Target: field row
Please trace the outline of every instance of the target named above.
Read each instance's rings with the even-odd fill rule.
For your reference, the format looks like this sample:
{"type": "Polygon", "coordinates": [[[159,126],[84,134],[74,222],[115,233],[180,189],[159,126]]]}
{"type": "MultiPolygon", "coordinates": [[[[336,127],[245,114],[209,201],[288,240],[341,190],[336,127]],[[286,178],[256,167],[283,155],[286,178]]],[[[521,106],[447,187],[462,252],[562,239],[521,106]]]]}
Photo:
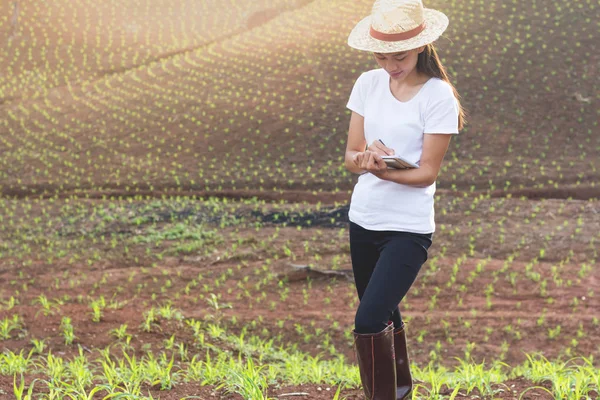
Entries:
{"type": "MultiPolygon", "coordinates": [[[[218,395],[222,399],[269,399],[294,395],[310,395],[317,399],[360,399],[360,379],[357,367],[346,364],[343,360],[325,361],[308,356],[292,349],[276,349],[264,342],[246,343],[243,337],[222,336],[222,342],[232,344],[236,352],[207,349],[212,358],[187,357],[188,351],[184,348],[185,362],[175,362],[167,351],[156,355],[149,353],[139,358],[122,348],[120,358],[112,358],[109,349],[102,350],[94,360],[79,346],[79,355],[69,359],[49,353],[34,356],[33,350],[28,356],[7,352],[0,362],[0,386],[8,388],[9,379],[1,377],[12,375],[15,395],[19,398],[24,394],[42,394],[46,399],[77,396],[110,398],[119,395],[152,399],[157,397],[163,399],[204,398],[218,395]],[[257,364],[249,357],[247,361],[231,356],[242,353],[246,356],[253,354],[261,358],[257,364]]],[[[478,397],[489,398],[509,398],[525,394],[543,400],[555,398],[568,399],[594,398],[598,395],[599,379],[598,370],[586,359],[557,364],[535,355],[522,365],[515,366],[499,363],[489,365],[464,362],[452,369],[428,365],[422,368],[413,365],[413,378],[416,382],[414,398],[438,399],[450,397],[458,399],[478,397]]],[[[0,388],[0,394],[9,393],[0,388]]]]}
{"type": "MultiPolygon", "coordinates": [[[[350,51],[344,41],[352,22],[368,10],[367,2],[315,2],[308,4],[281,1],[281,8],[300,7],[297,12],[283,13],[255,28],[200,48],[97,79],[74,81],[40,96],[0,105],[0,145],[6,149],[0,162],[3,194],[53,192],[77,189],[89,191],[191,189],[298,189],[351,190],[355,178],[343,168],[343,159],[349,115],[344,106],[358,73],[376,66],[369,55],[350,51]]],[[[563,16],[555,25],[577,21],[579,40],[573,47],[564,35],[548,30],[548,20],[536,25],[520,25],[511,37],[504,33],[505,25],[516,24],[514,11],[492,6],[482,20],[466,2],[449,5],[446,11],[454,22],[470,28],[465,33],[449,27],[448,38],[440,40],[441,54],[470,114],[470,123],[461,135],[454,138],[439,179],[440,187],[463,190],[593,188],[597,182],[600,139],[594,133],[598,128],[598,88],[593,69],[598,60],[588,49],[594,49],[586,8],[559,2],[526,11],[535,14],[556,12],[559,7],[563,16]],[[564,60],[584,59],[588,62],[570,64],[564,70],[557,68],[557,52],[565,53],[564,60]],[[536,55],[536,64],[519,62],[526,52],[536,55]],[[558,75],[557,71],[568,74],[570,80],[558,75]],[[494,50],[484,51],[491,42],[494,50]],[[581,97],[570,96],[575,90],[581,97]]],[[[15,76],[15,91],[22,79],[15,76]]]]}
{"type": "MultiPolygon", "coordinates": [[[[34,199],[0,200],[0,240],[0,259],[9,265],[26,265],[32,262],[43,262],[51,264],[60,259],[73,263],[83,262],[90,265],[97,261],[125,260],[132,261],[130,250],[147,264],[158,261],[164,256],[192,254],[199,250],[208,257],[214,251],[205,246],[194,249],[178,249],[178,241],[195,240],[212,237],[212,241],[236,240],[235,236],[228,239],[221,229],[254,228],[258,231],[271,226],[296,227],[300,235],[302,228],[325,228],[336,237],[347,237],[348,204],[331,205],[271,203],[254,199],[239,201],[177,197],[145,200],[141,197],[106,201],[75,198],[43,200],[34,199]],[[100,249],[101,253],[94,257],[91,251],[100,249]]],[[[436,198],[436,229],[434,250],[448,255],[460,257],[491,258],[510,261],[588,264],[597,261],[598,225],[600,221],[600,209],[597,201],[563,200],[549,200],[533,201],[521,198],[492,198],[488,196],[461,196],[445,194],[436,198]]]]}
{"type": "Polygon", "coordinates": [[[109,0],[99,3],[88,0],[46,2],[7,1],[0,4],[0,39],[6,51],[0,53],[0,70],[5,71],[0,77],[0,102],[52,94],[56,88],[77,86],[83,82],[97,79],[107,74],[120,73],[171,55],[203,47],[217,40],[241,33],[264,23],[281,13],[300,8],[306,4],[308,0],[257,0],[250,3],[237,0],[214,0],[173,2],[162,0],[121,1],[109,0]]]}
{"type": "MultiPolygon", "coordinates": [[[[83,335],[84,343],[111,343],[111,331],[128,322],[135,335],[146,335],[161,307],[179,311],[182,316],[210,320],[217,310],[228,331],[237,332],[260,321],[262,328],[253,327],[252,334],[265,338],[279,337],[282,344],[298,343],[306,352],[344,353],[351,356],[349,331],[358,300],[351,280],[346,208],[338,207],[211,200],[202,201],[182,198],[160,201],[102,201],[6,202],[0,242],[0,256],[5,269],[0,278],[7,282],[0,290],[4,335],[9,348],[21,348],[33,339],[50,338],[51,347],[64,345],[62,339],[49,332],[63,332],[63,317],[70,317],[74,335],[83,335]],[[34,321],[43,316],[45,323],[40,326],[34,321]],[[333,276],[318,272],[330,270],[333,276]]],[[[428,260],[401,308],[411,323],[412,343],[420,343],[413,356],[422,364],[432,360],[453,363],[447,355],[523,362],[523,351],[538,351],[542,342],[546,357],[586,356],[599,350],[596,339],[600,334],[597,270],[598,215],[596,202],[533,201],[513,199],[480,199],[474,206],[459,198],[446,198],[438,203],[439,223],[428,260]]],[[[138,351],[144,342],[158,339],[153,333],[136,343],[138,351]]],[[[159,331],[162,337],[180,333],[159,331]]]]}

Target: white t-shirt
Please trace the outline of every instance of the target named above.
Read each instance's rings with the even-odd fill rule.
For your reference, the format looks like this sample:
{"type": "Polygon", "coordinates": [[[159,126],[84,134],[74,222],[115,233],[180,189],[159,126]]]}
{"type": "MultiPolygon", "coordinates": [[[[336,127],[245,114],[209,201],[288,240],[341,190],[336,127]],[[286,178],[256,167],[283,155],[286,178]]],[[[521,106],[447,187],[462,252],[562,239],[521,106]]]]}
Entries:
{"type": "MultiPolygon", "coordinates": [[[[389,84],[389,74],[383,69],[376,69],[361,73],[353,88],[346,107],[364,117],[364,131],[367,144],[380,139],[398,155],[418,164],[421,157],[424,133],[458,134],[458,124],[459,108],[451,86],[443,80],[435,77],[429,79],[412,99],[406,102],[402,102],[395,98],[391,92],[389,84]]],[[[435,231],[434,204],[435,183],[427,187],[414,187],[380,179],[371,173],[361,174],[353,190],[349,212],[349,220],[367,229],[380,231],[389,230],[422,233],[431,233],[435,231]]]]}

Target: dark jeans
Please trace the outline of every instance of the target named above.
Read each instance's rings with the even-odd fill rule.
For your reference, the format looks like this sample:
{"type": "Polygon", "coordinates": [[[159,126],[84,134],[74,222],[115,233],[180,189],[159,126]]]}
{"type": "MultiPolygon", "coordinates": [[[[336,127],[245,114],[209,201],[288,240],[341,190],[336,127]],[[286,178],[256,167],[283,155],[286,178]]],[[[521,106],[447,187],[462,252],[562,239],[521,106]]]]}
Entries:
{"type": "Polygon", "coordinates": [[[350,221],[350,245],[352,265],[356,287],[360,301],[355,318],[355,332],[360,333],[376,333],[385,329],[389,320],[393,321],[395,329],[403,324],[398,306],[415,280],[422,266],[428,258],[428,250],[432,243],[433,233],[425,234],[397,231],[374,231],[366,229],[350,221]]]}

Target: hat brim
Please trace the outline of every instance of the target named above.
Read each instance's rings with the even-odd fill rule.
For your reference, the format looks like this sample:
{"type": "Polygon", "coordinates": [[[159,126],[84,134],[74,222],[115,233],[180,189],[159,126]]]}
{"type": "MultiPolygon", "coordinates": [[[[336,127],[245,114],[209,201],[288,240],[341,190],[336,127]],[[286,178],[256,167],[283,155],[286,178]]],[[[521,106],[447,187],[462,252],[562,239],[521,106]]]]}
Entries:
{"type": "Polygon", "coordinates": [[[410,50],[427,44],[437,40],[449,25],[448,17],[442,12],[433,9],[423,8],[423,14],[426,25],[425,29],[416,36],[410,39],[398,41],[381,41],[370,36],[371,16],[362,19],[352,30],[348,38],[348,45],[353,48],[360,50],[381,53],[390,53],[410,50]]]}

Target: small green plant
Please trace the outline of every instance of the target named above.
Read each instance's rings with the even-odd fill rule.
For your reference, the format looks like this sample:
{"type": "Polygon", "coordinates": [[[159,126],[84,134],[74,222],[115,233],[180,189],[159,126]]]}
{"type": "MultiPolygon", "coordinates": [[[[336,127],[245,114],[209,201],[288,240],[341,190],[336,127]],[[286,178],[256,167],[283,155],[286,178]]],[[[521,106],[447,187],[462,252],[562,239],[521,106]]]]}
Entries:
{"type": "Polygon", "coordinates": [[[106,303],[104,297],[100,295],[100,299],[94,300],[90,303],[90,307],[92,308],[92,321],[95,322],[100,322],[101,319],[103,315],[103,311],[106,307],[106,303]]]}
{"type": "Polygon", "coordinates": [[[559,325],[558,325],[554,328],[549,328],[548,331],[548,337],[551,341],[552,340],[556,338],[560,335],[561,330],[561,326],[559,325]]]}
{"type": "Polygon", "coordinates": [[[15,314],[10,318],[7,317],[0,321],[0,340],[6,340],[11,338],[11,332],[21,328],[21,319],[19,315],[15,314]]]}
{"type": "Polygon", "coordinates": [[[153,306],[151,309],[145,312],[144,313],[144,320],[141,325],[141,329],[145,332],[151,332],[154,327],[158,327],[160,330],[160,326],[156,323],[157,319],[155,309],[153,306]]]}
{"type": "Polygon", "coordinates": [[[61,321],[60,328],[62,332],[62,334],[65,340],[65,344],[67,345],[71,345],[76,338],[74,334],[74,330],[73,326],[71,322],[71,318],[67,316],[64,316],[61,321]]]}
{"type": "Polygon", "coordinates": [[[42,308],[35,313],[36,317],[41,312],[46,316],[55,314],[55,311],[53,309],[59,308],[59,304],[52,304],[52,303],[44,294],[40,294],[37,298],[32,301],[32,304],[40,304],[42,308]]]}
{"type": "Polygon", "coordinates": [[[21,375],[20,382],[18,386],[16,380],[16,374],[14,374],[14,380],[13,387],[14,393],[16,400],[33,400],[33,392],[35,384],[38,380],[36,377],[29,386],[26,394],[24,394],[25,388],[24,390],[25,381],[22,373],[21,375]]]}
{"type": "Polygon", "coordinates": [[[116,328],[112,329],[109,333],[115,337],[119,340],[125,339],[126,338],[131,337],[131,335],[127,333],[127,329],[128,325],[127,324],[123,324],[116,328]]]}

